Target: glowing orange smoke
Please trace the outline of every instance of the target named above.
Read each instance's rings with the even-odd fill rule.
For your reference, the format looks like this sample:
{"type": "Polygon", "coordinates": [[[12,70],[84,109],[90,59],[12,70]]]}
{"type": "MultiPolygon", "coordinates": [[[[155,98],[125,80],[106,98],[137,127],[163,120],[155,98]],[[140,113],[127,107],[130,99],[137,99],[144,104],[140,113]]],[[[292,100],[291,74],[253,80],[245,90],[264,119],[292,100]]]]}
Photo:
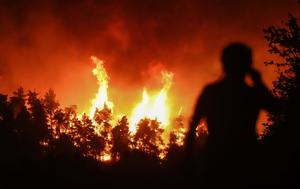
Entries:
{"type": "Polygon", "coordinates": [[[136,126],[139,121],[144,118],[155,119],[159,121],[163,127],[166,127],[170,122],[170,108],[168,102],[168,92],[172,84],[173,74],[174,73],[168,72],[162,72],[162,79],[163,87],[157,94],[150,96],[145,88],[143,91],[143,94],[141,102],[137,104],[133,110],[132,115],[130,119],[130,132],[135,133],[136,131],[136,126]]]}

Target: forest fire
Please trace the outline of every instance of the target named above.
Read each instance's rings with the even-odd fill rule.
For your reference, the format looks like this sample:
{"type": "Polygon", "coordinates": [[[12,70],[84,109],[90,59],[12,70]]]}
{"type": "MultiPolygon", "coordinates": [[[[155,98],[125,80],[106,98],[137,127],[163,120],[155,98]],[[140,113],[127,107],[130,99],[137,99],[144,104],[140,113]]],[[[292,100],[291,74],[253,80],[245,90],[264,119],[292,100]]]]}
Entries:
{"type": "MultiPolygon", "coordinates": [[[[158,137],[163,139],[159,142],[153,142],[161,152],[157,155],[162,159],[166,155],[164,151],[166,148],[165,142],[170,139],[166,135],[162,136],[163,131],[171,124],[171,109],[169,103],[168,94],[171,87],[174,73],[163,71],[161,72],[162,80],[162,88],[157,92],[153,94],[149,93],[145,87],[143,90],[141,103],[139,103],[133,108],[132,113],[129,118],[128,129],[131,136],[142,134],[140,133],[137,134],[139,127],[142,128],[145,126],[150,127],[155,136],[159,135],[158,137]]],[[[106,140],[104,150],[99,156],[95,157],[103,162],[112,160],[112,156],[111,151],[113,147],[111,146],[112,136],[111,129],[107,128],[111,119],[114,119],[112,115],[114,106],[113,102],[109,100],[108,90],[109,86],[109,77],[103,64],[104,62],[93,55],[91,58],[96,67],[92,70],[93,75],[97,78],[98,86],[98,90],[94,98],[91,102],[91,106],[87,114],[89,120],[91,120],[94,126],[94,131],[99,137],[104,133],[106,140]],[[104,123],[104,126],[100,125],[104,123]]],[[[181,133],[174,129],[173,134],[178,138],[177,145],[182,146],[182,137],[177,137],[183,133],[181,127],[181,133]]],[[[148,152],[148,148],[142,145],[143,141],[138,141],[136,146],[132,148],[143,149],[148,152]]],[[[86,115],[84,111],[78,118],[79,120],[83,120],[82,115],[86,115]]]]}
{"type": "Polygon", "coordinates": [[[280,0],[272,1],[246,0],[184,1],[180,0],[164,1],[145,0],[141,1],[87,0],[68,1],[50,0],[0,0],[0,148],[1,188],[37,187],[100,188],[156,188],[160,186],[178,187],[225,188],[232,186],[247,186],[299,188],[299,157],[300,57],[300,0],[280,0]]]}
{"type": "MultiPolygon", "coordinates": [[[[172,84],[173,73],[165,71],[161,72],[162,78],[162,83],[163,85],[161,90],[157,94],[151,95],[148,92],[144,87],[142,95],[142,101],[136,105],[132,112],[130,120],[130,130],[131,134],[136,132],[136,127],[139,121],[144,118],[148,118],[152,120],[157,119],[155,120],[159,121],[164,128],[170,123],[170,108],[168,105],[168,92],[172,84]]],[[[98,89],[97,93],[92,101],[91,107],[88,113],[90,119],[94,120],[94,115],[97,109],[102,110],[105,106],[112,111],[113,109],[113,102],[109,101],[108,94],[108,90],[109,84],[108,86],[109,77],[103,65],[103,61],[94,56],[90,57],[96,66],[92,71],[93,75],[97,78],[98,85],[98,89]]]]}

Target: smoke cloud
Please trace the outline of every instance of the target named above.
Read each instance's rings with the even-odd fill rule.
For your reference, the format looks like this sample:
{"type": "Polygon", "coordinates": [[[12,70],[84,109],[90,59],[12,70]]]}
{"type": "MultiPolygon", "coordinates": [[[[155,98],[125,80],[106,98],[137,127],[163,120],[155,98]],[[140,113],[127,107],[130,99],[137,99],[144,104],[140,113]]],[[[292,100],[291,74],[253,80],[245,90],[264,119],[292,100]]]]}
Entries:
{"type": "Polygon", "coordinates": [[[248,0],[242,1],[234,0],[230,1],[226,0],[203,1],[195,0],[186,1],[172,0],[133,1],[95,0],[76,1],[70,0],[63,1],[57,0],[21,0],[17,1],[1,0],[0,8],[0,92],[9,94],[19,86],[43,92],[51,87],[55,90],[60,101],[63,105],[76,104],[83,110],[89,106],[89,101],[97,90],[96,80],[91,73],[93,65],[89,56],[94,55],[105,61],[105,65],[110,77],[110,94],[120,112],[129,110],[128,102],[136,103],[144,86],[155,89],[160,84],[154,81],[159,76],[161,70],[166,69],[174,73],[174,82],[171,92],[176,108],[182,106],[185,113],[190,114],[194,101],[204,85],[219,78],[221,74],[221,70],[219,58],[221,50],[230,41],[241,41],[247,43],[253,48],[255,65],[263,74],[264,81],[271,87],[271,81],[275,78],[274,69],[263,66],[263,61],[268,60],[267,47],[263,37],[262,29],[270,25],[278,24],[287,17],[288,12],[299,13],[299,7],[296,0],[248,0]]]}

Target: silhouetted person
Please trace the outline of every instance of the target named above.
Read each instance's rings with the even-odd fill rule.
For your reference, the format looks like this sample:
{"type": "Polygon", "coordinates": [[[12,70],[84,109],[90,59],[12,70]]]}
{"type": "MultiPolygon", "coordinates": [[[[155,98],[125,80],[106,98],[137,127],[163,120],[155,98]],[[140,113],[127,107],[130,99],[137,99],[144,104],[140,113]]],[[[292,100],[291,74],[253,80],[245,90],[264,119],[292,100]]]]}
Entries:
{"type": "Polygon", "coordinates": [[[186,145],[188,153],[192,153],[195,136],[195,131],[201,119],[205,119],[208,127],[208,136],[205,151],[205,177],[208,185],[238,182],[242,180],[247,181],[252,181],[249,177],[254,170],[255,164],[255,153],[257,143],[256,124],[259,112],[262,108],[273,113],[277,108],[277,104],[274,98],[262,82],[259,72],[252,68],[252,52],[249,47],[241,43],[231,43],[223,50],[221,58],[224,74],[222,79],[205,87],[196,104],[195,111],[190,124],[190,129],[187,136],[186,145]],[[251,78],[253,85],[249,86],[245,81],[247,74],[251,78]]]}

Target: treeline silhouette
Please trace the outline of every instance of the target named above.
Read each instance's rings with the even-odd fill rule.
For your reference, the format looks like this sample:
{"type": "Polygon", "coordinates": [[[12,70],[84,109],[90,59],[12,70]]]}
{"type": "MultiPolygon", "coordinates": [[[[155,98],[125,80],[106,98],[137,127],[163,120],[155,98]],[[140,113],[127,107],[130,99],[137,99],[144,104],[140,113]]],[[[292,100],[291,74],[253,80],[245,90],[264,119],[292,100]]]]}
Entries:
{"type": "MultiPolygon", "coordinates": [[[[0,186],[11,188],[20,184],[27,187],[79,187],[102,187],[107,186],[116,187],[147,188],[165,186],[184,186],[196,184],[200,187],[210,187],[202,185],[206,169],[204,155],[206,138],[209,134],[203,125],[199,126],[197,130],[197,150],[193,157],[196,163],[193,170],[189,169],[185,160],[186,152],[182,143],[183,130],[184,126],[181,117],[175,118],[169,142],[165,145],[162,135],[164,131],[157,120],[143,119],[137,124],[137,131],[134,135],[130,134],[128,121],[126,116],[122,117],[115,125],[111,124],[112,114],[111,110],[105,106],[103,110],[97,110],[92,121],[86,114],[79,118],[75,106],[63,108],[57,103],[55,92],[51,89],[42,97],[35,91],[26,91],[20,86],[11,96],[0,94],[0,161],[1,179],[0,186]],[[111,160],[106,163],[107,154],[111,154],[111,160]]],[[[258,170],[252,174],[257,174],[257,180],[252,183],[241,183],[243,187],[254,183],[258,186],[264,185],[269,186],[273,185],[286,187],[298,185],[299,167],[299,137],[300,77],[300,35],[299,20],[290,14],[288,19],[283,27],[276,27],[272,26],[264,30],[265,38],[269,45],[270,53],[277,55],[282,58],[280,62],[270,61],[265,64],[276,66],[279,75],[274,84],[273,93],[282,104],[281,111],[274,115],[270,115],[267,122],[265,132],[259,141],[258,158],[258,170]]]]}
{"type": "Polygon", "coordinates": [[[264,29],[265,39],[267,40],[269,48],[269,52],[277,57],[277,61],[266,61],[265,64],[275,67],[279,77],[273,82],[273,87],[272,92],[281,101],[281,111],[275,115],[269,115],[268,122],[265,123],[266,129],[261,142],[264,152],[263,162],[264,169],[268,170],[268,176],[270,179],[270,183],[275,183],[279,185],[285,186],[299,187],[299,176],[300,158],[299,154],[300,150],[299,140],[300,126],[299,122],[300,92],[300,31],[299,18],[295,17],[290,13],[286,22],[285,20],[282,27],[272,26],[264,29]]]}
{"type": "MultiPolygon", "coordinates": [[[[162,138],[164,131],[157,120],[143,119],[137,124],[137,130],[134,135],[129,132],[129,123],[125,115],[115,125],[111,125],[112,114],[111,110],[105,106],[102,110],[97,110],[92,120],[85,114],[78,116],[76,110],[76,106],[61,108],[54,92],[51,88],[42,98],[37,92],[31,91],[26,92],[21,86],[11,96],[0,94],[0,139],[1,155],[0,160],[1,170],[5,170],[4,180],[19,179],[26,183],[33,184],[43,181],[52,182],[60,184],[73,185],[79,183],[85,185],[95,184],[103,179],[107,180],[104,184],[117,184],[121,183],[111,183],[114,179],[121,180],[127,184],[143,182],[143,178],[148,179],[159,178],[162,162],[166,166],[175,165],[183,155],[183,144],[184,128],[182,117],[178,117],[174,120],[173,129],[170,133],[169,143],[165,144],[162,138]]],[[[199,135],[205,136],[206,132],[199,129],[199,135]]]]}
{"type": "MultiPolygon", "coordinates": [[[[157,120],[143,119],[137,124],[137,130],[134,135],[130,134],[128,121],[126,116],[122,117],[115,125],[111,125],[112,111],[106,107],[96,111],[93,120],[85,114],[78,116],[76,112],[76,106],[61,108],[54,92],[51,88],[42,98],[34,91],[26,91],[21,87],[10,96],[0,94],[0,133],[1,155],[0,159],[1,170],[5,170],[4,180],[12,180],[6,184],[13,184],[14,179],[19,179],[26,183],[33,184],[44,181],[70,185],[78,183],[85,185],[97,184],[102,179],[107,180],[104,184],[118,185],[121,183],[111,183],[114,179],[121,180],[127,184],[134,183],[143,183],[145,179],[163,178],[161,165],[168,166],[179,161],[183,155],[183,149],[182,144],[184,133],[182,117],[178,117],[174,120],[173,129],[170,133],[170,139],[168,144],[164,144],[162,137],[164,131],[157,120]],[[105,161],[107,156],[112,159],[105,161]]],[[[206,132],[200,129],[198,134],[204,136],[206,132]]]]}

